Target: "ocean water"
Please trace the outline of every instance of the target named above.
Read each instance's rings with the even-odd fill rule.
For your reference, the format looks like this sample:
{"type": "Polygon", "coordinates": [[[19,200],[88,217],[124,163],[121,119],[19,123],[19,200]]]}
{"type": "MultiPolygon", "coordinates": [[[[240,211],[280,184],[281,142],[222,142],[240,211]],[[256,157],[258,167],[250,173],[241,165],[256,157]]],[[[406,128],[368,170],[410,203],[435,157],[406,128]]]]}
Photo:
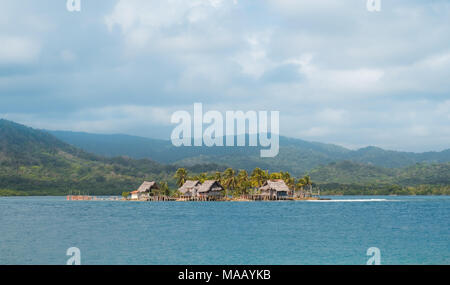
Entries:
{"type": "Polygon", "coordinates": [[[61,197],[0,198],[0,264],[65,264],[69,258],[66,254],[67,248],[76,247],[81,250],[81,264],[320,264],[365,264],[370,257],[366,255],[368,247],[380,248],[381,264],[450,264],[450,197],[367,197],[331,197],[333,201],[300,202],[167,202],[68,201],[61,197]]]}

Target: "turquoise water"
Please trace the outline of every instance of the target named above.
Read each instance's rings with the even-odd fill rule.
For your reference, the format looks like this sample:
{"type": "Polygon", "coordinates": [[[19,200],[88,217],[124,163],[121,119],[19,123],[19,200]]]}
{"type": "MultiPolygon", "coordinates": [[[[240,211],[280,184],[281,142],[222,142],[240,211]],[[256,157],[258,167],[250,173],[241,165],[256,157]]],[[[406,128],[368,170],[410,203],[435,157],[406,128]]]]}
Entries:
{"type": "Polygon", "coordinates": [[[365,264],[368,259],[366,252],[369,247],[378,247],[381,252],[381,264],[450,264],[450,197],[332,197],[341,201],[305,202],[240,202],[232,203],[208,202],[204,203],[172,202],[149,203],[106,201],[71,202],[58,197],[0,198],[0,264],[65,264],[68,258],[65,251],[70,247],[78,247],[81,251],[81,264],[365,264]]]}

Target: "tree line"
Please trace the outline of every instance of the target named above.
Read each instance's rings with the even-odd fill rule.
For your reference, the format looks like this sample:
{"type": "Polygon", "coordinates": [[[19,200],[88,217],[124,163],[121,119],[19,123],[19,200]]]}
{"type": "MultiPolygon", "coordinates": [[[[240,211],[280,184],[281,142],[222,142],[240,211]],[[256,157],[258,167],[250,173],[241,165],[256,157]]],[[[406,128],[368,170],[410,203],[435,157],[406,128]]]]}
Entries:
{"type": "Polygon", "coordinates": [[[237,171],[231,168],[227,168],[223,172],[217,171],[213,173],[208,173],[206,172],[191,176],[185,168],[179,168],[174,175],[174,179],[176,179],[176,184],[179,188],[188,180],[197,180],[201,183],[207,180],[216,180],[225,188],[225,195],[239,196],[243,195],[256,194],[257,189],[264,185],[267,180],[283,180],[290,189],[294,191],[303,191],[306,189],[312,189],[313,183],[309,175],[305,175],[304,177],[298,178],[293,177],[289,172],[282,172],[284,171],[270,173],[268,170],[263,170],[260,168],[255,168],[250,174],[245,170],[241,170],[237,171]]]}

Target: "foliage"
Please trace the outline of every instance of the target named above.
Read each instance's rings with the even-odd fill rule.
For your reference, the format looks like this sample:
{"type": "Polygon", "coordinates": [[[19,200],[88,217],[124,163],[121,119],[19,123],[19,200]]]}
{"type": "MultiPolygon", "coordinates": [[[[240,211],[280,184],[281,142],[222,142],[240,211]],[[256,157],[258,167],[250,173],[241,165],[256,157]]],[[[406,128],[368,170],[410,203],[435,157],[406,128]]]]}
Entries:
{"type": "Polygon", "coordinates": [[[102,135],[57,131],[51,133],[61,140],[93,153],[109,157],[126,155],[135,159],[150,158],[163,164],[174,163],[185,167],[213,162],[236,169],[244,169],[249,172],[257,167],[269,170],[273,172],[280,170],[288,171],[296,176],[301,175],[321,165],[326,165],[333,162],[346,160],[362,164],[390,168],[398,168],[405,167],[419,163],[443,163],[450,162],[450,149],[440,152],[413,153],[384,150],[376,147],[368,147],[357,150],[350,150],[336,145],[305,141],[298,139],[280,137],[280,148],[279,155],[274,158],[261,158],[259,148],[253,147],[174,147],[169,140],[160,140],[124,135],[102,135]]]}
{"type": "Polygon", "coordinates": [[[371,185],[343,184],[332,183],[330,184],[324,184],[320,185],[321,195],[450,195],[450,185],[428,185],[406,186],[394,185],[396,184],[389,185],[375,184],[371,185]]]}
{"type": "MultiPolygon", "coordinates": [[[[263,185],[267,179],[283,179],[291,189],[300,190],[319,186],[324,194],[410,194],[414,195],[431,194],[449,194],[450,176],[450,163],[419,163],[402,168],[390,169],[353,161],[332,162],[309,171],[297,172],[301,169],[309,169],[310,163],[306,163],[307,155],[301,159],[294,155],[287,161],[283,156],[269,160],[255,160],[249,163],[247,154],[252,153],[237,147],[236,152],[243,155],[232,155],[236,161],[243,164],[238,167],[223,167],[221,158],[209,160],[215,162],[193,165],[189,164],[183,167],[178,164],[163,164],[147,159],[134,159],[127,157],[118,157],[108,158],[88,153],[61,141],[46,132],[33,129],[4,120],[0,120],[0,196],[89,194],[96,195],[116,195],[134,190],[145,180],[162,181],[160,193],[176,195],[176,189],[188,179],[194,179],[203,182],[207,180],[219,180],[229,194],[236,196],[248,194],[263,185]],[[290,170],[294,164],[297,171],[292,176],[290,170]],[[274,167],[285,170],[278,172],[272,171],[274,167]],[[284,167],[281,160],[287,162],[284,167]],[[248,167],[257,164],[253,169],[248,167]]],[[[289,144],[304,148],[309,147],[310,151],[326,153],[339,153],[344,156],[349,154],[345,149],[321,144],[302,144],[297,141],[289,142],[289,144]]],[[[370,149],[365,151],[373,156],[381,150],[370,149]]],[[[220,157],[228,157],[225,149],[220,157]]]]}
{"type": "Polygon", "coordinates": [[[395,184],[404,186],[431,185],[450,185],[450,163],[436,164],[425,164],[427,163],[416,164],[405,168],[395,169],[389,169],[346,161],[334,163],[314,169],[310,173],[315,182],[322,183],[357,184],[361,185],[380,184],[395,184]]]}
{"type": "MultiPolygon", "coordinates": [[[[0,195],[65,195],[70,194],[117,195],[121,193],[135,190],[144,180],[167,181],[169,186],[175,187],[175,181],[172,176],[176,169],[177,165],[164,165],[148,159],[141,159],[137,160],[126,157],[107,158],[87,153],[57,139],[48,133],[30,128],[4,120],[0,120],[0,190],[0,195]]],[[[187,168],[192,171],[219,170],[224,169],[216,164],[205,164],[187,168]]]]}

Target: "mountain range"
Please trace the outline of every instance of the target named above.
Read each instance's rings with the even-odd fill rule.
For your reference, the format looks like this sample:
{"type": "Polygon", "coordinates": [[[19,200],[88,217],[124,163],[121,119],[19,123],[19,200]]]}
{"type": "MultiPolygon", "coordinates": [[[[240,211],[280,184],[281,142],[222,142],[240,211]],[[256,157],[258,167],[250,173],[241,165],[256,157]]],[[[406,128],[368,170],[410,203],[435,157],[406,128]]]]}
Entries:
{"type": "Polygon", "coordinates": [[[424,153],[420,154],[388,151],[372,147],[354,151],[335,145],[310,142],[282,137],[280,141],[280,154],[275,158],[259,158],[259,149],[246,147],[187,147],[175,148],[167,141],[122,135],[103,135],[57,131],[38,130],[6,120],[0,120],[0,195],[63,195],[71,193],[110,194],[118,194],[135,189],[145,180],[166,181],[173,190],[176,186],[173,176],[177,168],[185,167],[190,174],[221,171],[228,167],[250,170],[257,167],[273,172],[288,171],[297,178],[305,174],[310,174],[313,182],[329,193],[340,194],[380,194],[393,193],[450,194],[450,166],[449,151],[424,153]]]}
{"type": "Polygon", "coordinates": [[[337,145],[306,141],[280,136],[280,150],[278,156],[271,158],[260,158],[259,148],[253,147],[174,147],[170,140],[161,140],[125,135],[103,135],[78,132],[58,131],[47,131],[60,140],[89,152],[108,157],[125,156],[136,159],[149,158],[160,163],[168,164],[173,163],[184,165],[192,165],[210,163],[215,163],[229,166],[233,168],[250,170],[258,167],[272,171],[288,171],[296,175],[302,175],[320,166],[339,161],[348,161],[386,168],[399,168],[413,165],[419,163],[441,163],[450,162],[450,149],[439,152],[429,152],[419,153],[392,151],[371,146],[355,150],[351,150],[337,145]]]}
{"type": "MultiPolygon", "coordinates": [[[[62,141],[47,132],[30,128],[7,120],[0,120],[0,195],[57,195],[73,193],[89,193],[98,195],[105,194],[117,194],[135,189],[145,180],[173,181],[173,173],[177,170],[177,165],[166,165],[147,159],[133,159],[125,157],[119,157],[109,158],[90,153],[62,141]]],[[[224,170],[218,166],[213,164],[199,165],[188,168],[191,172],[197,172],[224,170]]]]}

